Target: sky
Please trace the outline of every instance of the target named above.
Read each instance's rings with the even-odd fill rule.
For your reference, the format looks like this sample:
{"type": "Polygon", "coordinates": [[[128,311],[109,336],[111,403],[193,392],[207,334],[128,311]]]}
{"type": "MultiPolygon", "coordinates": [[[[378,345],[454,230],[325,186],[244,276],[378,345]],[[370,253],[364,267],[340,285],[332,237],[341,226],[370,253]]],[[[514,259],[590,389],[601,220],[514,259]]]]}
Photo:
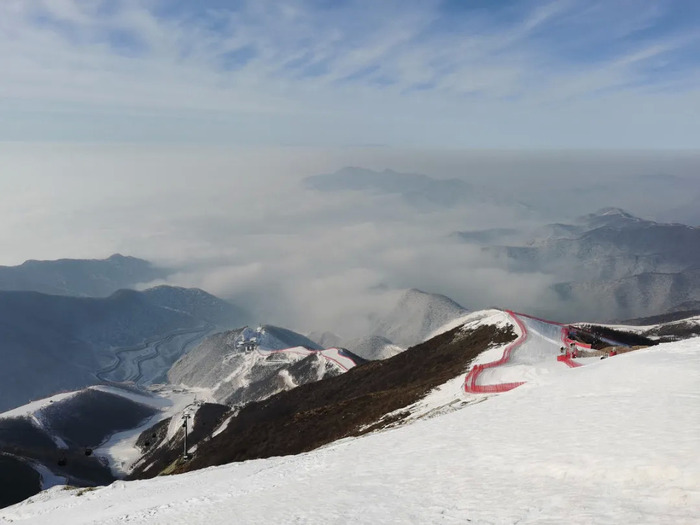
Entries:
{"type": "Polygon", "coordinates": [[[172,0],[3,0],[0,4],[0,141],[18,141],[195,143],[229,145],[343,147],[370,145],[421,148],[513,148],[696,149],[700,126],[700,4],[692,0],[641,1],[631,0],[420,0],[206,0],[182,3],[172,0]]]}

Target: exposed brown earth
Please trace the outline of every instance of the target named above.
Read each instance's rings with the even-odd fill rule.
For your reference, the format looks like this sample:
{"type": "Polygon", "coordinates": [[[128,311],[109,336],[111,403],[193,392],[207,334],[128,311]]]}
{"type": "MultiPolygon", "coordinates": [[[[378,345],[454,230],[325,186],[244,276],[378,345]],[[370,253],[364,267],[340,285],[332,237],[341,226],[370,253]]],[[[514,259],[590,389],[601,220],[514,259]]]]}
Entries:
{"type": "Polygon", "coordinates": [[[193,459],[173,467],[171,458],[164,457],[145,472],[136,473],[134,477],[151,477],[170,465],[168,471],[182,472],[243,460],[301,453],[345,437],[361,435],[382,425],[376,425],[382,417],[415,403],[436,387],[466,372],[471,361],[490,346],[504,344],[516,338],[512,328],[500,329],[494,326],[482,326],[470,331],[463,331],[459,327],[386,360],[370,362],[352,369],[345,374],[283,392],[263,401],[246,406],[231,420],[226,429],[217,436],[201,443],[193,459]]]}

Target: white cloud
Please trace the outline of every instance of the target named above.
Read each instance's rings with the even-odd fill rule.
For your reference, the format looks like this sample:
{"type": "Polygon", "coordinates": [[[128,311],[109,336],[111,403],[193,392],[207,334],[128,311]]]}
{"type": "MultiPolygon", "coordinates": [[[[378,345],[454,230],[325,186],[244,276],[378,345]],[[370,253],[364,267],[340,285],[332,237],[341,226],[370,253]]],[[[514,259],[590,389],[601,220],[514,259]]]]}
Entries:
{"type": "MultiPolygon", "coordinates": [[[[665,11],[658,9],[639,9],[632,2],[527,2],[504,18],[485,10],[451,14],[439,11],[439,2],[371,2],[356,0],[323,10],[307,2],[235,2],[236,10],[206,10],[206,2],[193,14],[161,13],[165,5],[150,1],[84,2],[79,0],[39,1],[8,0],[0,4],[0,51],[3,81],[0,85],[0,138],[16,140],[58,139],[135,140],[259,143],[341,144],[374,142],[404,145],[478,147],[593,147],[605,144],[654,146],[654,138],[669,134],[642,132],[630,126],[629,140],[620,140],[621,122],[602,123],[600,134],[580,134],[576,120],[588,120],[589,98],[608,93],[595,101],[602,115],[632,95],[642,104],[659,104],[673,108],[679,128],[693,127],[695,120],[687,104],[698,101],[696,65],[690,62],[680,80],[690,100],[677,100],[668,92],[640,92],[637,86],[650,80],[639,72],[662,55],[687,52],[696,42],[694,33],[633,38],[642,29],[652,27],[665,11]],[[557,103],[565,104],[573,120],[549,126],[557,103]],[[576,60],[561,54],[556,45],[580,47],[576,60]],[[229,53],[242,53],[237,64],[229,53]],[[617,19],[626,21],[624,30],[618,28],[617,19]]],[[[691,142],[675,131],[671,137],[683,148],[691,142]]]]}

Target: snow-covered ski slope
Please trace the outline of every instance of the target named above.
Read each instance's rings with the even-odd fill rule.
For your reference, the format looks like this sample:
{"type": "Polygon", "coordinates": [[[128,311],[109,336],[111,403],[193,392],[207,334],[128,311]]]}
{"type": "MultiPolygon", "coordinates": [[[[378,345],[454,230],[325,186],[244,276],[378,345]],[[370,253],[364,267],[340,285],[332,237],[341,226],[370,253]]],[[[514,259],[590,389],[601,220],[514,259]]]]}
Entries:
{"type": "MultiPolygon", "coordinates": [[[[81,390],[58,394],[45,399],[39,400],[0,414],[0,420],[15,419],[25,419],[34,427],[55,442],[58,449],[68,449],[70,441],[66,436],[61,420],[69,418],[84,431],[90,429],[93,434],[100,428],[102,442],[87,444],[94,448],[95,457],[99,457],[105,465],[109,465],[116,476],[128,473],[132,464],[142,455],[142,451],[136,446],[136,441],[142,432],[161,420],[178,416],[188,407],[194,405],[198,396],[206,396],[207,392],[164,385],[153,387],[153,391],[110,385],[95,385],[81,390]],[[151,409],[151,414],[132,426],[134,421],[124,422],[124,412],[135,413],[134,408],[151,409]],[[80,403],[81,398],[88,398],[91,392],[101,392],[111,397],[95,400],[88,399],[80,403]],[[100,417],[88,417],[83,413],[89,413],[95,403],[99,403],[100,417]],[[116,404],[120,398],[131,401],[131,405],[116,404]]],[[[178,430],[181,425],[178,417],[174,425],[178,430]]],[[[53,456],[48,469],[55,469],[53,456]]]]}
{"type": "Polygon", "coordinates": [[[517,334],[517,339],[505,347],[493,349],[483,353],[475,360],[471,369],[464,382],[465,391],[471,393],[493,393],[509,391],[541,375],[560,371],[567,368],[573,368],[595,360],[595,358],[581,358],[575,359],[565,356],[560,360],[560,348],[574,342],[579,349],[587,349],[591,346],[569,339],[569,330],[574,329],[566,325],[507,310],[501,313],[509,318],[517,334]]]}
{"type": "Polygon", "coordinates": [[[231,524],[305,523],[310,524],[443,523],[500,524],[636,524],[675,525],[700,523],[700,455],[696,454],[700,427],[700,339],[690,339],[621,355],[558,374],[538,375],[521,387],[452,412],[384,432],[348,439],[309,453],[227,465],[181,475],[136,482],[120,482],[79,495],[77,491],[56,488],[0,512],[0,523],[65,524],[231,524]]]}
{"type": "Polygon", "coordinates": [[[242,331],[237,340],[236,344],[242,347],[247,344],[254,344],[255,351],[262,356],[267,356],[280,353],[285,355],[304,358],[310,355],[318,355],[324,358],[328,362],[345,371],[353,367],[357,364],[350,354],[339,348],[335,348],[321,349],[321,347],[315,348],[308,348],[307,346],[299,345],[290,347],[288,339],[281,339],[277,337],[268,329],[264,327],[260,327],[255,330],[246,327],[242,331]]]}
{"type": "Polygon", "coordinates": [[[168,378],[171,383],[210,391],[207,400],[228,405],[244,405],[254,401],[260,401],[284,390],[344,373],[363,360],[353,354],[342,349],[334,348],[325,349],[304,336],[283,328],[267,325],[254,328],[247,327],[217,334],[206,339],[197,347],[185,354],[168,372],[168,378]]]}
{"type": "Polygon", "coordinates": [[[330,348],[322,350],[312,350],[305,347],[294,347],[277,350],[256,349],[258,353],[264,356],[275,354],[281,354],[305,357],[316,354],[323,357],[326,361],[335,365],[345,372],[357,364],[349,354],[342,349],[336,348],[330,348]]]}

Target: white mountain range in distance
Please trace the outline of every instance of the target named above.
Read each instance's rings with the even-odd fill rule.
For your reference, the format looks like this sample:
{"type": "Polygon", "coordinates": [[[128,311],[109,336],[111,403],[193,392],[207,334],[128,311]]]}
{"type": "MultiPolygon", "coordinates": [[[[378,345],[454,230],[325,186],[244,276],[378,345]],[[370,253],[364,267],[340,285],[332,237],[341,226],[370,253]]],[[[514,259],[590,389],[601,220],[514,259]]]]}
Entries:
{"type": "Polygon", "coordinates": [[[542,292],[544,298],[538,306],[543,314],[560,318],[586,318],[598,322],[656,315],[681,308],[692,309],[700,300],[700,285],[697,280],[700,261],[700,228],[674,223],[659,223],[637,217],[618,208],[605,208],[593,214],[589,214],[570,224],[559,223],[547,225],[528,235],[529,239],[518,244],[485,246],[477,232],[457,232],[454,238],[481,245],[484,253],[493,257],[493,264],[512,274],[544,274],[559,282],[542,292]]]}

